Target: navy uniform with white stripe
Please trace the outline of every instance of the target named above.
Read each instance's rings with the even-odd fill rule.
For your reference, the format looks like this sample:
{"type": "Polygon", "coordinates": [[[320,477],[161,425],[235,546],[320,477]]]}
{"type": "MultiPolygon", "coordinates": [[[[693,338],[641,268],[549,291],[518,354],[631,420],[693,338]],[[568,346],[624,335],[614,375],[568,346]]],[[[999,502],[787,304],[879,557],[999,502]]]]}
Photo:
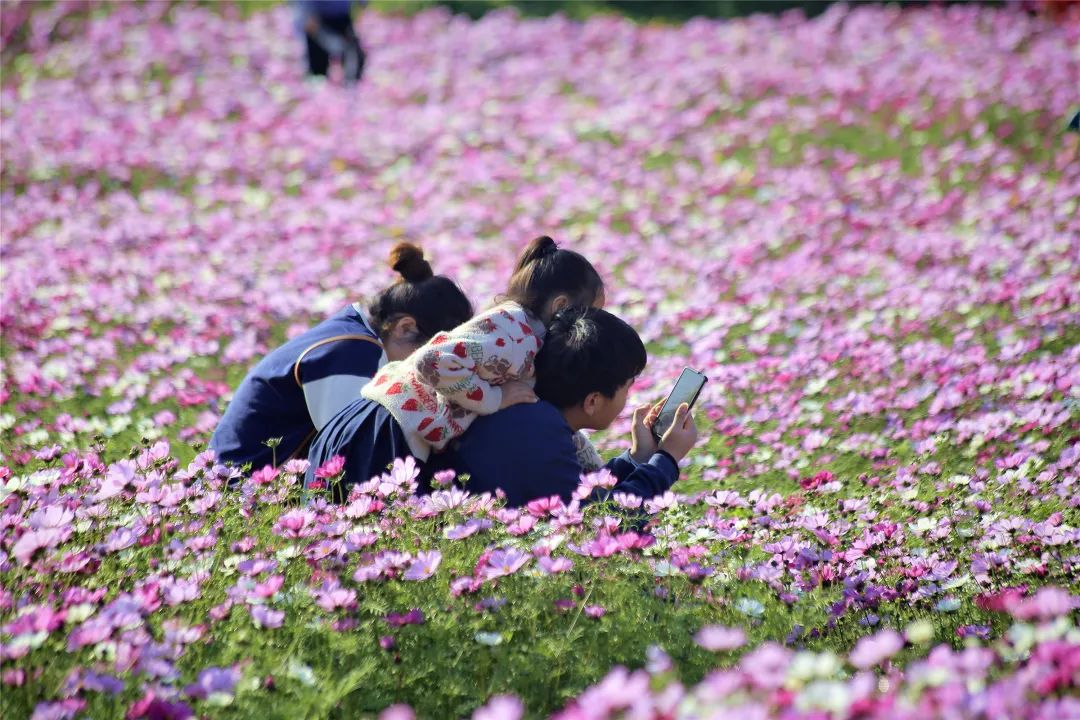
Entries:
{"type": "Polygon", "coordinates": [[[472,316],[472,304],[452,279],[434,274],[420,247],[404,242],[393,246],[388,264],[402,279],[378,293],[364,315],[359,305],[350,305],[330,318],[271,352],[248,373],[235,393],[209,443],[220,461],[240,465],[250,464],[253,469],[308,456],[308,446],[317,431],[360,396],[361,390],[386,362],[403,360],[435,334],[460,325],[472,316]],[[273,449],[267,442],[281,439],[273,449]]]}
{"type": "Polygon", "coordinates": [[[212,437],[210,445],[220,461],[241,465],[250,463],[253,469],[292,458],[304,458],[311,439],[338,411],[360,396],[361,389],[388,360],[381,342],[357,305],[350,305],[315,327],[289,341],[269,354],[250,371],[236,391],[212,437]],[[280,443],[272,450],[266,442],[281,437],[280,443]]]}

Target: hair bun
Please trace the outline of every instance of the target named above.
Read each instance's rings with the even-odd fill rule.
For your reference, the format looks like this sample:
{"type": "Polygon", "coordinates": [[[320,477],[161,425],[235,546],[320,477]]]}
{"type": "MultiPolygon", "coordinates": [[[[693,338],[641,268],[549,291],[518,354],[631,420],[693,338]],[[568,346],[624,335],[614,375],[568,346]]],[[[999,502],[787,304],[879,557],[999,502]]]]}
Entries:
{"type": "Polygon", "coordinates": [[[402,242],[394,246],[390,253],[389,262],[392,269],[401,275],[403,280],[410,283],[420,282],[433,277],[433,272],[430,264],[424,258],[424,252],[419,246],[406,242],[402,242]]]}

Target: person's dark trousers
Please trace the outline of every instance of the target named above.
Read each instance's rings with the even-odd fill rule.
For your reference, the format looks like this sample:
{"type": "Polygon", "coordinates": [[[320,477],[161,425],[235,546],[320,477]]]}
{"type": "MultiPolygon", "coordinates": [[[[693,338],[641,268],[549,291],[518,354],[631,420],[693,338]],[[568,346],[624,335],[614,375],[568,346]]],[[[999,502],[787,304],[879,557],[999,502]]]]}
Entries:
{"type": "Polygon", "coordinates": [[[319,19],[320,26],[318,34],[306,33],[306,43],[309,73],[313,75],[327,76],[331,55],[330,50],[319,40],[328,38],[339,42],[343,48],[342,62],[347,82],[358,82],[362,76],[366,59],[366,55],[361,46],[350,16],[338,16],[336,17],[323,17],[319,19]]]}

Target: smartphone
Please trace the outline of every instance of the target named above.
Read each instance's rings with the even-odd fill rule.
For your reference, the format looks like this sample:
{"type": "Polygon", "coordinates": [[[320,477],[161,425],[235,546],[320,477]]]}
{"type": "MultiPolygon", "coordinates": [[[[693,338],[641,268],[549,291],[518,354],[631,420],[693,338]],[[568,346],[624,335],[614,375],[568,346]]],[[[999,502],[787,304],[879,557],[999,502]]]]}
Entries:
{"type": "Polygon", "coordinates": [[[676,411],[682,403],[686,403],[692,408],[708,378],[699,372],[688,367],[683,369],[674,387],[666,399],[652,428],[653,435],[658,442],[673,423],[676,411]]]}

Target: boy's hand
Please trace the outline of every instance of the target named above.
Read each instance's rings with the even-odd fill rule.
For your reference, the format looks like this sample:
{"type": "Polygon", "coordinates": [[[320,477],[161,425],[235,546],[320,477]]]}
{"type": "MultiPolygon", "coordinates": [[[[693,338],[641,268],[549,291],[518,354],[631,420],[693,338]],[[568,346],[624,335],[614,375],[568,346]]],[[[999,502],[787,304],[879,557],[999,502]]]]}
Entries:
{"type": "Polygon", "coordinates": [[[651,406],[647,404],[635,408],[632,415],[632,441],[630,453],[632,459],[639,464],[647,462],[658,448],[658,444],[652,433],[652,428],[658,416],[663,403],[661,402],[651,406]]]}
{"type": "Polygon", "coordinates": [[[697,430],[693,415],[689,412],[689,404],[683,403],[677,409],[672,424],[659,443],[659,447],[678,461],[682,460],[693,447],[697,439],[697,430]]]}
{"type": "Polygon", "coordinates": [[[537,402],[537,398],[532,388],[528,383],[518,380],[510,380],[501,385],[502,398],[501,400],[500,409],[504,409],[513,405],[524,403],[532,403],[537,402]]]}

